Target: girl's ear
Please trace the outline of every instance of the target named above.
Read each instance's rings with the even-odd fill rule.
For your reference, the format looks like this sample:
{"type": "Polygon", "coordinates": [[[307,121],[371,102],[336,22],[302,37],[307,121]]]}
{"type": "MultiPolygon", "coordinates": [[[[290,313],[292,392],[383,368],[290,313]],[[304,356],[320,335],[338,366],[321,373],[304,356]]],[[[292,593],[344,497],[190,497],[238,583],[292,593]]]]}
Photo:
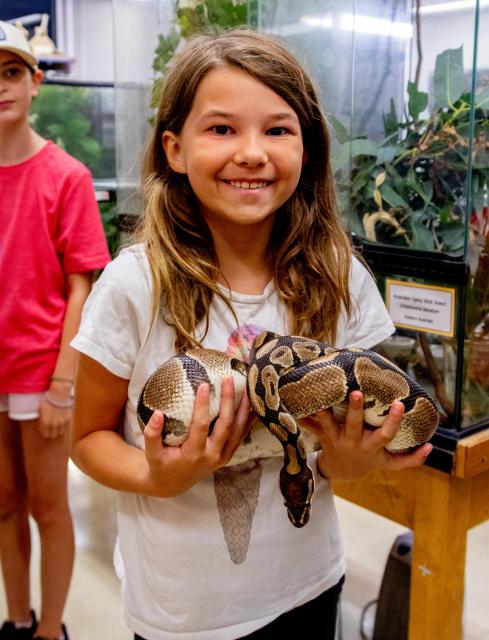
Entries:
{"type": "Polygon", "coordinates": [[[186,174],[186,166],[183,155],[180,137],[171,131],[168,130],[163,132],[162,137],[162,145],[167,158],[168,163],[170,167],[174,172],[179,173],[186,174]]]}

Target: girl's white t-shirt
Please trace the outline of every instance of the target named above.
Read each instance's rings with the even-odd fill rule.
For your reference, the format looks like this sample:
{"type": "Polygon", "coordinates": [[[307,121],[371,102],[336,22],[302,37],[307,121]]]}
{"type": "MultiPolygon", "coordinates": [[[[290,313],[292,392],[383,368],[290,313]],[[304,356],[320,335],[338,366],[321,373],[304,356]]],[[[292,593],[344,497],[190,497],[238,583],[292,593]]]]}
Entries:
{"type": "MultiPolygon", "coordinates": [[[[177,497],[161,499],[121,492],[117,494],[118,541],[115,553],[115,568],[121,581],[126,620],[131,630],[148,640],[233,640],[261,628],[286,611],[311,600],[338,582],[345,570],[342,544],[330,483],[317,473],[316,453],[309,454],[309,463],[315,474],[316,486],[309,523],[299,530],[290,524],[278,485],[279,472],[283,462],[282,456],[257,459],[244,464],[225,467],[177,497]]],[[[124,419],[124,438],[130,444],[144,449],[144,439],[135,417],[139,394],[150,373],[175,354],[174,331],[159,318],[150,329],[151,276],[143,245],[135,245],[121,252],[98,279],[84,309],[80,329],[72,344],[76,349],[96,360],[114,374],[129,380],[128,397],[124,419]]],[[[213,301],[205,345],[245,359],[255,335],[264,330],[287,334],[286,312],[271,282],[261,295],[230,294],[239,322],[239,327],[221,300],[213,301]]],[[[339,322],[336,346],[372,347],[395,330],[373,279],[357,259],[353,259],[350,288],[356,311],[348,323],[343,313],[339,322]]]]}

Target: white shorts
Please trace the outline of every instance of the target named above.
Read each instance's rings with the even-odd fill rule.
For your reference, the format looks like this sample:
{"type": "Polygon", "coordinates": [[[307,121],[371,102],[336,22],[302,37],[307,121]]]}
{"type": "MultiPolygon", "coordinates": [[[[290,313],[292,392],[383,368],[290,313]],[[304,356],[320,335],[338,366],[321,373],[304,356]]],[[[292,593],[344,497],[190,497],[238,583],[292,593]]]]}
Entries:
{"type": "Polygon", "coordinates": [[[9,418],[13,420],[33,420],[39,418],[39,408],[43,393],[11,393],[7,394],[0,394],[0,412],[8,412],[9,418]]]}

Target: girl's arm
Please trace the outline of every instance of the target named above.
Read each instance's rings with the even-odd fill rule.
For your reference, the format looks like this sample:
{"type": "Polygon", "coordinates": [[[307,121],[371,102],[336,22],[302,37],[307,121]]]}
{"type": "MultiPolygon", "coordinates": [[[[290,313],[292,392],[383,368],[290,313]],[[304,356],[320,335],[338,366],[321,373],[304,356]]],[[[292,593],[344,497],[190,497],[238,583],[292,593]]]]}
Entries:
{"type": "Polygon", "coordinates": [[[112,374],[100,364],[88,356],[81,355],[77,374],[72,442],[72,458],[80,469],[99,482],[114,489],[158,497],[169,497],[178,495],[229,461],[245,434],[249,410],[246,393],[235,413],[233,382],[231,376],[223,381],[220,414],[209,436],[209,385],[201,385],[197,391],[192,421],[187,440],[179,447],[164,446],[162,442],[163,417],[160,412],[155,412],[144,430],[145,452],[126,443],[118,431],[127,398],[128,381],[112,374]]]}
{"type": "Polygon", "coordinates": [[[352,480],[359,478],[375,468],[400,469],[422,465],[433,448],[431,444],[425,443],[411,453],[391,453],[385,448],[397,433],[403,417],[404,407],[401,402],[394,402],[382,426],[373,430],[365,429],[363,419],[363,396],[361,392],[355,391],[350,394],[347,414],[345,424],[339,424],[328,410],[316,414],[314,419],[301,420],[302,425],[315,433],[321,445],[321,450],[318,456],[318,468],[321,474],[331,479],[352,480]]]}
{"type": "Polygon", "coordinates": [[[42,400],[40,406],[40,413],[39,428],[43,436],[49,438],[55,438],[65,432],[70,424],[72,412],[70,404],[77,358],[77,352],[69,345],[78,330],[83,306],[90,292],[93,272],[67,274],[67,282],[68,296],[66,312],[63,324],[61,344],[58,356],[47,393],[47,397],[42,400]],[[65,407],[54,405],[66,405],[65,407]]]}

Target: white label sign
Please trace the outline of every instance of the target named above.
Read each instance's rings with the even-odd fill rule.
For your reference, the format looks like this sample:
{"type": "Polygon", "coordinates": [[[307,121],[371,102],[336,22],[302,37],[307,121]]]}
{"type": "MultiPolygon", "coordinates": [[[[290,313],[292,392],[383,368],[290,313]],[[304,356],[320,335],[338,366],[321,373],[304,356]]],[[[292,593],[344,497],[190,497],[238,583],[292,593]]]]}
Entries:
{"type": "Polygon", "coordinates": [[[451,288],[437,287],[406,282],[390,279],[386,279],[386,303],[393,322],[396,326],[409,329],[452,337],[454,336],[455,313],[455,289],[451,288]]]}

